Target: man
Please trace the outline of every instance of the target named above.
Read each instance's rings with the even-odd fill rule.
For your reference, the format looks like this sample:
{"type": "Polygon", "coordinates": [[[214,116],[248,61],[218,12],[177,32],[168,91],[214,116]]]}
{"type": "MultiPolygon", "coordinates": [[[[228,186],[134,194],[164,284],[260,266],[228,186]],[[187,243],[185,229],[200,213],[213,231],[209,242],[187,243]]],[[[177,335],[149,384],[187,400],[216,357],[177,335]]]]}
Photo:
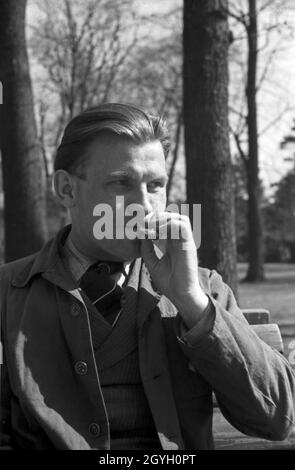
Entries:
{"type": "MultiPolygon", "coordinates": [[[[133,106],[120,104],[104,104],[81,113],[68,124],[56,156],[54,181],[57,198],[71,214],[71,224],[63,229],[39,253],[5,265],[1,269],[2,338],[4,355],[1,395],[1,447],[17,449],[213,449],[212,426],[212,389],[226,418],[242,432],[272,440],[285,439],[294,424],[294,376],[287,360],[257,337],[245,320],[230,289],[216,272],[198,268],[197,251],[188,217],[166,212],[166,181],[165,159],[170,148],[167,132],[162,121],[133,106]],[[146,219],[157,216],[168,235],[164,248],[150,238],[96,237],[97,205],[103,203],[116,214],[118,196],[123,196],[125,207],[141,207],[146,219]],[[174,228],[182,230],[180,238],[170,237],[174,228]]],[[[126,213],[123,225],[131,221],[130,213],[126,213]]],[[[119,226],[118,220],[114,220],[114,234],[119,226]]]]}

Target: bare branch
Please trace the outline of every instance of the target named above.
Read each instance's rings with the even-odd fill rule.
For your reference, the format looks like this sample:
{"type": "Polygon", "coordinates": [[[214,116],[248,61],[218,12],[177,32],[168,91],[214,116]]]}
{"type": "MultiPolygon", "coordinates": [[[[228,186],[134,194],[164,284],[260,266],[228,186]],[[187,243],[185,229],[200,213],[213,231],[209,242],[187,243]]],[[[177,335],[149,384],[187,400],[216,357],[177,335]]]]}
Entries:
{"type": "Polygon", "coordinates": [[[275,4],[275,0],[267,0],[261,7],[257,9],[257,14],[259,14],[268,8],[270,5],[275,4]]]}
{"type": "Polygon", "coordinates": [[[248,158],[241,145],[240,136],[237,134],[231,129],[230,130],[230,131],[234,138],[239,154],[246,166],[248,165],[248,158]]]}
{"type": "Polygon", "coordinates": [[[273,62],[273,60],[277,52],[277,47],[275,46],[271,51],[264,65],[264,67],[259,79],[259,80],[256,86],[256,93],[258,92],[265,80],[268,74],[270,68],[273,62]]]}
{"type": "Polygon", "coordinates": [[[248,26],[248,13],[239,8],[237,8],[236,4],[233,2],[229,2],[228,8],[224,8],[225,13],[230,17],[234,19],[239,23],[243,25],[247,30],[248,26]]]}
{"type": "Polygon", "coordinates": [[[290,111],[294,109],[294,105],[292,108],[289,104],[273,119],[260,131],[259,136],[260,137],[263,135],[270,129],[279,121],[280,121],[282,117],[285,113],[290,111]]]}
{"type": "Polygon", "coordinates": [[[244,119],[242,120],[246,119],[246,115],[240,111],[237,110],[231,106],[229,106],[229,111],[237,115],[242,119],[244,119]]]}

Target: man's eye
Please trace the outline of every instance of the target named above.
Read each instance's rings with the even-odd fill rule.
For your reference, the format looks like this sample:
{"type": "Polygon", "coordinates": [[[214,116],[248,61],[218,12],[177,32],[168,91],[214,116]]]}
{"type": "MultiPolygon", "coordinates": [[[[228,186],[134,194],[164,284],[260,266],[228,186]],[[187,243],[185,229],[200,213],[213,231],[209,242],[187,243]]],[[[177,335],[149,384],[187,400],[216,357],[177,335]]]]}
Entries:
{"type": "Polygon", "coordinates": [[[129,183],[129,181],[127,180],[117,180],[112,183],[118,184],[123,186],[127,186],[129,183]]]}
{"type": "Polygon", "coordinates": [[[161,181],[157,181],[149,183],[149,187],[150,189],[154,189],[161,188],[165,186],[163,182],[161,181]]]}

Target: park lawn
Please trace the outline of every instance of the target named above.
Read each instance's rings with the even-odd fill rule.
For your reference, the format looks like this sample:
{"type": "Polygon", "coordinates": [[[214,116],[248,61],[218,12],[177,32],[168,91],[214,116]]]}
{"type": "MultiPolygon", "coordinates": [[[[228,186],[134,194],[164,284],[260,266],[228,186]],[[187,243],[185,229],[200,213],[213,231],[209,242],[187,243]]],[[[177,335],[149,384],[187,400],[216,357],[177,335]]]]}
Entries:
{"type": "Polygon", "coordinates": [[[270,312],[270,319],[271,323],[278,323],[283,339],[286,354],[292,345],[295,338],[295,264],[290,264],[279,263],[275,264],[265,264],[266,281],[258,283],[249,283],[241,282],[245,275],[247,266],[246,264],[239,264],[238,269],[238,276],[240,281],[238,291],[239,304],[241,308],[267,308],[270,312]]]}
{"type": "MultiPolygon", "coordinates": [[[[265,308],[269,310],[271,314],[271,320],[280,324],[295,324],[295,264],[287,264],[280,263],[276,264],[265,264],[266,281],[258,283],[250,283],[240,282],[238,291],[239,303],[242,308],[265,308]]],[[[241,281],[245,275],[247,266],[244,264],[239,264],[238,269],[239,280],[241,281]]]]}

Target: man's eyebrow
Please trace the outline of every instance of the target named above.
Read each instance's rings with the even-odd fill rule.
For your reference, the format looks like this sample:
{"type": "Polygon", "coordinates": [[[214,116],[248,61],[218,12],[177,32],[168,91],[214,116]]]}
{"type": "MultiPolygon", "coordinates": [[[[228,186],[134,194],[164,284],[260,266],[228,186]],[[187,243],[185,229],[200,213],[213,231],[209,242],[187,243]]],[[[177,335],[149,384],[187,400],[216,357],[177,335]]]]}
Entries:
{"type": "Polygon", "coordinates": [[[123,177],[130,178],[134,179],[134,174],[133,176],[130,172],[122,170],[119,170],[117,171],[112,172],[107,176],[112,177],[123,177]]]}
{"type": "MultiPolygon", "coordinates": [[[[120,170],[112,172],[107,176],[110,178],[114,178],[118,177],[122,178],[126,178],[134,180],[136,179],[136,174],[123,170],[120,170]]],[[[159,180],[164,180],[166,183],[168,180],[169,179],[167,174],[162,174],[160,175],[154,175],[154,178],[152,179],[159,180]]]]}

